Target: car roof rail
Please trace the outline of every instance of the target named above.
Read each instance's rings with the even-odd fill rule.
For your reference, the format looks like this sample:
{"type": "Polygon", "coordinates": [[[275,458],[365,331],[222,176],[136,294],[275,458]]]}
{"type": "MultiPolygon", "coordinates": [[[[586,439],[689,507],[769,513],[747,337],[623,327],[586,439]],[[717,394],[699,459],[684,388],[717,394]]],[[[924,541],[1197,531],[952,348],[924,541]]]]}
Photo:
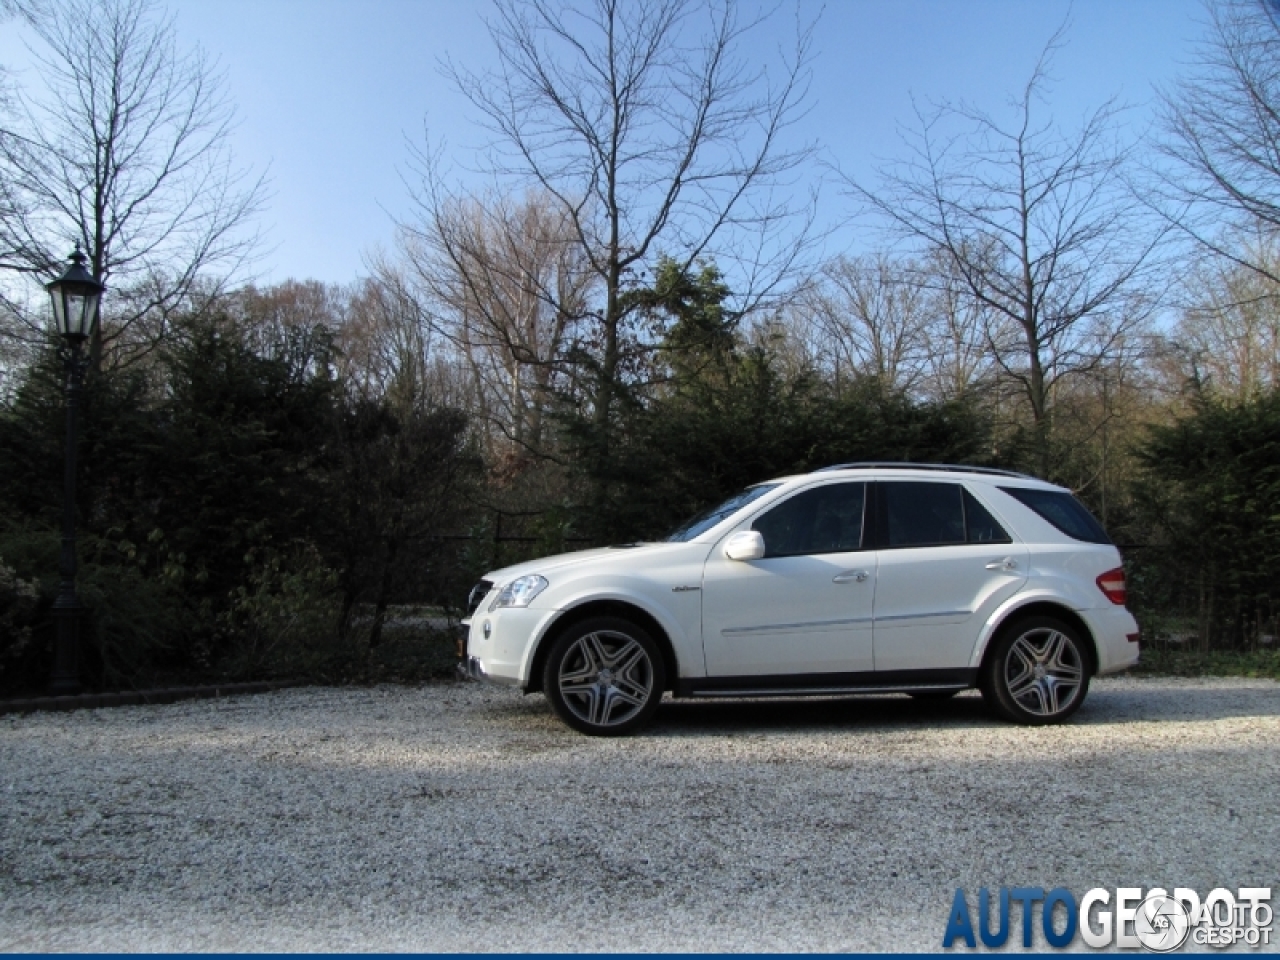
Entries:
{"type": "Polygon", "coordinates": [[[814,474],[842,470],[877,469],[899,469],[944,472],[960,472],[1034,480],[1039,479],[1027,474],[995,468],[966,465],[909,462],[903,461],[863,461],[831,465],[812,471],[814,474]]]}

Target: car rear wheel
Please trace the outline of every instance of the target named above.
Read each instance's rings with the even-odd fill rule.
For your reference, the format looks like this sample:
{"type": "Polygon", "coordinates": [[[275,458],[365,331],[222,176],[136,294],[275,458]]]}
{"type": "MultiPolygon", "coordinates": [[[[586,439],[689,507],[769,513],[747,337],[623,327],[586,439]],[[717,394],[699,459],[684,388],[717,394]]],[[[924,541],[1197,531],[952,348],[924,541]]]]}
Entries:
{"type": "Polygon", "coordinates": [[[1033,617],[1015,622],[1002,632],[986,663],[981,687],[985,699],[998,713],[1015,722],[1036,725],[1053,724],[1065,720],[1079,708],[1089,689],[1090,662],[1084,640],[1075,628],[1053,617],[1033,617]]]}
{"type": "Polygon", "coordinates": [[[570,726],[588,735],[609,736],[631,733],[650,719],[660,703],[665,685],[665,671],[661,655],[656,644],[646,631],[630,621],[614,617],[598,617],[572,625],[553,642],[544,668],[543,689],[555,712],[570,726]]]}

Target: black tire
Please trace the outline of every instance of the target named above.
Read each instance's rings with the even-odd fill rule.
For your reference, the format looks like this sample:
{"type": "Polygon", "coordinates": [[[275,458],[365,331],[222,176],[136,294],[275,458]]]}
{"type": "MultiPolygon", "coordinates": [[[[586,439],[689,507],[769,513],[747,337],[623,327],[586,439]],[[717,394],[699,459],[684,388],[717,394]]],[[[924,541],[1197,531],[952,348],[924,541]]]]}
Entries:
{"type": "Polygon", "coordinates": [[[596,617],[573,624],[553,641],[543,671],[543,691],[556,713],[566,724],[583,733],[595,736],[616,736],[632,733],[650,720],[658,708],[666,683],[664,663],[658,646],[645,630],[631,621],[617,617],[596,617]]]}
{"type": "Polygon", "coordinates": [[[1087,642],[1075,627],[1053,617],[1036,616],[1015,621],[1002,630],[984,664],[980,688],[988,705],[1006,719],[1025,725],[1047,725],[1064,721],[1080,707],[1088,692],[1092,663],[1087,642]]]}
{"type": "Polygon", "coordinates": [[[908,695],[913,698],[923,701],[941,702],[955,697],[960,691],[958,690],[923,690],[921,691],[908,691],[908,695]]]}

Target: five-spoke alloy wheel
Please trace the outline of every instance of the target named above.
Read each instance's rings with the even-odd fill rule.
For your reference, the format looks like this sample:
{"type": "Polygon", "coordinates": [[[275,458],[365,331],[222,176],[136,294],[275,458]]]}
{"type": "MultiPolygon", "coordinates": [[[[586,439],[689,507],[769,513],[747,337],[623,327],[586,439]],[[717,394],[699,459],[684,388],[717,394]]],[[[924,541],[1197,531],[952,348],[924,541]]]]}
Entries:
{"type": "Polygon", "coordinates": [[[543,690],[556,712],[567,724],[584,733],[595,735],[619,735],[633,732],[654,714],[662,697],[666,678],[661,654],[651,637],[640,626],[621,618],[600,616],[572,625],[553,642],[544,667],[543,690]]]}
{"type": "Polygon", "coordinates": [[[1025,724],[1052,724],[1066,719],[1081,705],[1088,690],[1091,664],[1084,642],[1073,627],[1052,617],[1032,617],[1015,622],[1003,631],[986,662],[982,686],[984,695],[990,704],[1008,719],[1025,724]]]}

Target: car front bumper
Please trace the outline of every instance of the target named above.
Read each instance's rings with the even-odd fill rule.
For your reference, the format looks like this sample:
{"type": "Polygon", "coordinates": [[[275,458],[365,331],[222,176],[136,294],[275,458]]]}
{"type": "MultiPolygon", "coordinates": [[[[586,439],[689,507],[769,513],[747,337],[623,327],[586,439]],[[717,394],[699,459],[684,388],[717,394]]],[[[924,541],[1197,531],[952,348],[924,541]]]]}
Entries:
{"type": "Polygon", "coordinates": [[[468,631],[464,658],[460,671],[468,677],[501,684],[523,686],[530,656],[536,642],[548,620],[555,616],[557,611],[525,608],[500,608],[494,611],[476,612],[467,624],[468,631]]]}
{"type": "Polygon", "coordinates": [[[468,655],[458,664],[457,674],[460,679],[497,683],[504,685],[514,685],[517,681],[511,678],[489,674],[481,658],[473,655],[468,655]]]}

